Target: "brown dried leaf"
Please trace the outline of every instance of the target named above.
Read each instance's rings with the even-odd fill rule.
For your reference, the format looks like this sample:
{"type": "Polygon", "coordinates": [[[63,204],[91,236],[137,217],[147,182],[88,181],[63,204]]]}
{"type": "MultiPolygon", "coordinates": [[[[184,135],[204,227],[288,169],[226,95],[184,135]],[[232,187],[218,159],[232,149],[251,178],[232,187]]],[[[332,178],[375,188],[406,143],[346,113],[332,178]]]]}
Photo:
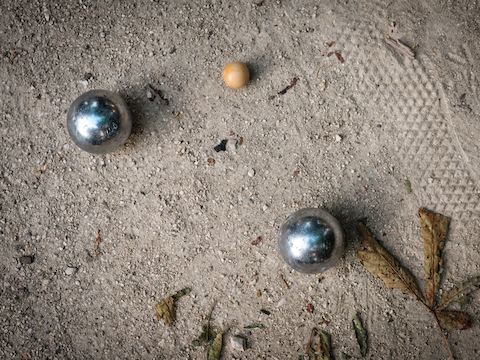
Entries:
{"type": "Polygon", "coordinates": [[[171,326],[175,320],[176,310],[175,304],[174,300],[172,296],[168,296],[159,303],[156,306],[156,315],[158,320],[162,319],[165,323],[167,326],[171,326]]]}
{"type": "Polygon", "coordinates": [[[357,229],[362,239],[363,247],[358,251],[357,255],[363,265],[369,272],[383,280],[386,285],[391,288],[398,289],[405,293],[413,295],[421,302],[425,302],[422,294],[413,275],[406,269],[402,267],[398,261],[374,238],[367,226],[360,222],[357,225],[357,229]]]}
{"type": "Polygon", "coordinates": [[[421,234],[424,244],[424,269],[427,283],[426,284],[426,296],[427,305],[432,308],[435,306],[437,294],[439,289],[441,272],[442,272],[442,252],[444,247],[450,221],[449,218],[441,214],[433,212],[424,208],[420,208],[419,212],[421,228],[421,234]]]}
{"type": "Polygon", "coordinates": [[[462,301],[467,296],[474,291],[480,288],[480,274],[465,281],[459,285],[446,292],[442,294],[441,300],[437,307],[437,310],[442,310],[449,306],[449,305],[453,303],[462,301]]]}
{"type": "Polygon", "coordinates": [[[156,306],[156,315],[158,320],[163,320],[167,326],[171,326],[175,320],[176,316],[176,302],[182,297],[190,293],[192,288],[186,288],[180,290],[176,293],[165,298],[159,303],[156,306]]]}
{"type": "Polygon", "coordinates": [[[207,359],[210,360],[219,360],[221,356],[223,345],[223,331],[220,331],[215,337],[211,345],[208,350],[207,359]]]}
{"type": "Polygon", "coordinates": [[[464,312],[453,310],[444,310],[436,312],[436,316],[438,320],[440,325],[443,329],[448,331],[455,330],[462,330],[470,328],[472,324],[470,316],[464,312]]]}

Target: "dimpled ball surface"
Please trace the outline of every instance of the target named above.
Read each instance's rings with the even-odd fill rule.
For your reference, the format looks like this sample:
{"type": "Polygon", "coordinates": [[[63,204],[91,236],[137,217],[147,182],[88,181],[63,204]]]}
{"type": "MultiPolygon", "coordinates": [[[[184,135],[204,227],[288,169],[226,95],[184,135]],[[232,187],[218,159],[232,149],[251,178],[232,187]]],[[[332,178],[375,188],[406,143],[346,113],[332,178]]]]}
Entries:
{"type": "Polygon", "coordinates": [[[132,123],[131,115],[125,102],[119,95],[113,92],[105,90],[93,90],[85,93],[78,97],[71,105],[67,115],[67,126],[69,134],[73,141],[77,145],[83,150],[91,153],[100,154],[114,151],[125,143],[131,133],[132,123]]]}
{"type": "Polygon", "coordinates": [[[325,271],[336,264],[343,254],[344,250],[344,239],[343,232],[339,223],[334,217],[324,210],[313,208],[306,208],[298,211],[290,215],[282,226],[279,241],[279,250],[286,263],[296,270],[303,273],[317,273],[325,271]]]}

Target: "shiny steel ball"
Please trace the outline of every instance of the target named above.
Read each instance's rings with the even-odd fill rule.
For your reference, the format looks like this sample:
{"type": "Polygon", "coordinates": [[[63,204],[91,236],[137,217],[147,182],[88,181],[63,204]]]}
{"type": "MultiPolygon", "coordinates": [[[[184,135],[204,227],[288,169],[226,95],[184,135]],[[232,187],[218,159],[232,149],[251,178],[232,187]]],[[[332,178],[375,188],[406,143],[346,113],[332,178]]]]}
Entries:
{"type": "Polygon", "coordinates": [[[339,223],[334,217],[327,212],[323,210],[315,208],[306,208],[295,212],[289,216],[282,226],[279,241],[279,250],[284,260],[294,269],[303,273],[316,273],[323,272],[336,264],[343,254],[344,250],[344,237],[343,232],[339,223]]]}
{"type": "Polygon", "coordinates": [[[93,90],[85,93],[78,97],[71,105],[67,115],[67,126],[69,134],[73,141],[77,145],[83,150],[91,153],[100,154],[107,153],[115,150],[125,143],[131,132],[132,126],[132,119],[128,108],[124,100],[117,94],[113,92],[105,90],[93,90]]]}

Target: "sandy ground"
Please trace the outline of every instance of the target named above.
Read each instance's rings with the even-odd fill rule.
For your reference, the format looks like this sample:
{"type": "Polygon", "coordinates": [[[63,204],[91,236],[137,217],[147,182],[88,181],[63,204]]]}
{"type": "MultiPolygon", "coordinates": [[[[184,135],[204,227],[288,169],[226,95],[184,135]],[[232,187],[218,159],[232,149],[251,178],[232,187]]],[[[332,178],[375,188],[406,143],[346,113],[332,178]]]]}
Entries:
{"type": "MultiPolygon", "coordinates": [[[[84,0],[59,2],[37,1],[1,2],[0,11],[0,359],[202,359],[206,350],[192,345],[214,300],[213,324],[229,329],[224,352],[224,359],[297,359],[312,326],[331,332],[336,358],[361,358],[350,321],[355,311],[361,313],[370,335],[369,359],[447,359],[441,338],[430,315],[419,304],[397,291],[391,291],[365,271],[354,255],[359,242],[352,228],[356,220],[364,217],[383,243],[421,279],[423,275],[423,251],[416,212],[423,205],[452,217],[452,230],[446,248],[445,288],[480,271],[479,223],[480,127],[480,6],[478,1],[324,1],[177,1],[99,2],[84,0]],[[341,220],[350,244],[339,266],[322,275],[308,276],[290,271],[275,251],[279,226],[289,213],[302,207],[325,207],[341,220]],[[135,129],[126,147],[107,156],[93,156],[81,151],[69,140],[64,121],[69,104],[81,93],[94,87],[116,90],[126,97],[135,117],[135,129]],[[232,60],[247,61],[255,76],[251,85],[242,91],[227,90],[219,79],[223,65],[232,60]],[[176,324],[170,329],[155,319],[154,305],[162,298],[188,285],[194,291],[179,301],[176,324]],[[390,48],[384,40],[393,21],[399,37],[417,51],[413,60],[390,48]],[[248,336],[248,350],[242,353],[230,348],[228,336],[238,333],[248,336]],[[146,99],[146,84],[162,89],[170,104],[146,99]],[[100,255],[92,257],[97,230],[101,231],[100,255]],[[213,148],[223,139],[230,139],[226,152],[215,152],[213,148]],[[300,81],[284,95],[275,95],[296,77],[300,81]],[[242,328],[257,321],[267,328],[247,331],[242,328]],[[25,255],[34,255],[31,265],[19,261],[25,255]],[[408,194],[403,183],[409,179],[413,192],[408,194]],[[345,62],[327,53],[338,50],[345,62]],[[259,245],[251,244],[259,235],[264,239],[259,245]],[[313,314],[306,310],[307,302],[314,306],[313,314]]],[[[480,355],[480,297],[477,293],[468,309],[476,321],[470,330],[451,333],[450,340],[457,359],[477,359],[480,355]]]]}

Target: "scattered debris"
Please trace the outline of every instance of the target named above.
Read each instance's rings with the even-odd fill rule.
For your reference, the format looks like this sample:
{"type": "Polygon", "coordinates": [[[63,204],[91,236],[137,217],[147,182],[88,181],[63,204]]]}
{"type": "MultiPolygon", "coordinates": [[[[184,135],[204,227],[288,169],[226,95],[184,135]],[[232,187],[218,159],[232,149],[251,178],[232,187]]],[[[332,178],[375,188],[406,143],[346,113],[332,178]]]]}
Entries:
{"type": "Polygon", "coordinates": [[[266,315],[271,315],[271,312],[267,310],[262,308],[261,310],[260,308],[260,312],[266,315]]]}
{"type": "Polygon", "coordinates": [[[243,336],[237,335],[230,337],[230,343],[232,348],[238,351],[245,351],[247,345],[247,341],[246,340],[243,336]]]}
{"type": "Polygon", "coordinates": [[[327,55],[327,57],[330,57],[331,55],[335,55],[338,61],[343,64],[345,61],[345,60],[340,51],[337,50],[337,51],[328,52],[327,55]]]}
{"type": "Polygon", "coordinates": [[[156,305],[156,315],[158,320],[162,319],[167,326],[171,326],[175,320],[176,316],[176,302],[182,297],[190,293],[192,288],[185,288],[172,295],[168,296],[156,305]]]}
{"type": "Polygon", "coordinates": [[[314,307],[312,303],[307,303],[306,310],[309,313],[313,313],[314,311],[314,307]]]}
{"type": "Polygon", "coordinates": [[[298,77],[295,77],[291,80],[290,84],[283,89],[278,92],[277,94],[279,95],[283,95],[287,93],[287,91],[294,87],[297,83],[298,83],[299,79],[298,77]]]}
{"type": "Polygon", "coordinates": [[[255,175],[255,170],[252,168],[251,167],[248,171],[248,173],[247,173],[249,177],[254,177],[255,175]]]}
{"type": "Polygon", "coordinates": [[[88,82],[89,81],[94,79],[94,77],[92,73],[90,72],[88,72],[83,75],[83,80],[88,82]]]}
{"type": "Polygon", "coordinates": [[[78,268],[76,267],[68,266],[65,270],[65,274],[69,276],[70,276],[74,274],[78,271],[78,268]]]}
{"type": "Polygon", "coordinates": [[[286,289],[290,289],[290,286],[284,276],[283,273],[279,273],[279,276],[283,284],[286,289]]]}
{"type": "Polygon", "coordinates": [[[306,359],[311,360],[333,360],[333,354],[331,344],[331,337],[329,333],[323,330],[319,330],[315,328],[313,328],[310,334],[309,340],[305,346],[305,353],[306,359]]]}
{"type": "Polygon", "coordinates": [[[226,151],[226,146],[228,141],[227,139],[223,139],[219,144],[214,147],[214,150],[217,152],[226,151]]]}
{"type": "Polygon", "coordinates": [[[207,162],[209,166],[211,166],[215,165],[216,161],[215,159],[210,157],[210,158],[207,159],[207,162]]]}
{"type": "Polygon", "coordinates": [[[45,161],[38,169],[36,173],[36,177],[39,178],[42,174],[46,172],[48,168],[47,162],[45,161]]]}
{"type": "Polygon", "coordinates": [[[245,139],[241,136],[236,134],[232,131],[230,131],[226,146],[226,151],[233,152],[233,153],[243,144],[244,140],[245,139]]]}
{"type": "Polygon", "coordinates": [[[220,331],[215,337],[208,350],[207,356],[207,360],[218,360],[222,357],[221,356],[223,345],[223,331],[220,331]]]}
{"type": "Polygon", "coordinates": [[[410,58],[414,59],[415,57],[415,52],[407,45],[399,39],[387,35],[385,38],[386,43],[395,50],[400,53],[410,58]]]}
{"type": "Polygon", "coordinates": [[[256,297],[259,298],[262,296],[262,291],[259,289],[257,289],[256,292],[256,297]]]}
{"type": "Polygon", "coordinates": [[[472,323],[470,316],[463,311],[451,310],[447,308],[450,304],[459,300],[473,291],[480,285],[480,274],[469,279],[461,285],[445,293],[438,304],[438,294],[440,290],[440,276],[443,271],[442,251],[447,237],[450,219],[443,215],[420,207],[419,213],[421,229],[421,235],[424,245],[424,268],[426,281],[425,296],[421,292],[413,275],[398,262],[373,236],[369,229],[362,223],[358,223],[357,229],[362,239],[362,247],[357,254],[363,266],[374,275],[382,279],[388,287],[401,290],[405,293],[412,295],[419,301],[424,304],[433,315],[440,330],[450,359],[454,359],[448,340],[446,331],[468,329],[472,323]]]}
{"type": "Polygon", "coordinates": [[[19,258],[19,260],[20,264],[24,265],[28,265],[33,263],[35,259],[34,255],[24,255],[19,258]]]}
{"type": "Polygon", "coordinates": [[[166,98],[161,90],[154,87],[150,84],[147,84],[146,95],[147,99],[151,101],[153,101],[157,98],[161,101],[163,105],[168,106],[169,102],[168,98],[166,98]]]}
{"type": "Polygon", "coordinates": [[[255,240],[251,241],[251,244],[255,246],[259,245],[263,240],[263,237],[262,236],[258,236],[255,240]]]}
{"type": "Polygon", "coordinates": [[[368,351],[368,336],[367,332],[364,327],[360,318],[360,317],[358,313],[353,317],[352,321],[357,341],[359,345],[362,357],[365,357],[368,351]]]}
{"type": "Polygon", "coordinates": [[[94,256],[98,256],[102,254],[101,253],[100,245],[102,242],[103,241],[100,234],[100,230],[98,228],[95,240],[94,251],[94,256]]]}
{"type": "Polygon", "coordinates": [[[410,180],[408,179],[406,179],[404,183],[405,189],[405,191],[409,194],[413,193],[412,192],[412,185],[410,180]]]}
{"type": "Polygon", "coordinates": [[[250,324],[246,326],[244,326],[244,329],[264,329],[267,327],[264,324],[260,323],[253,323],[251,324],[250,324]]]}

